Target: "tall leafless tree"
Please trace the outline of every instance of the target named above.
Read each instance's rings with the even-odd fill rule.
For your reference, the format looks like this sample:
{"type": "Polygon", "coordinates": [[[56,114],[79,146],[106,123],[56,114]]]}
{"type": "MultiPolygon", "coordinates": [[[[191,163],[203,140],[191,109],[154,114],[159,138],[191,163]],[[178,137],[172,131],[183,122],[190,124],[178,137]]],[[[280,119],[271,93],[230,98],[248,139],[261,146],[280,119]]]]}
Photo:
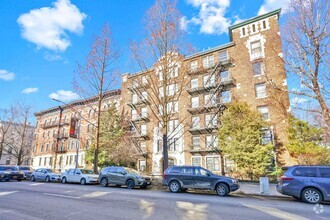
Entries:
{"type": "Polygon", "coordinates": [[[109,90],[114,86],[119,75],[115,67],[119,56],[119,52],[116,48],[113,40],[111,31],[107,23],[103,28],[99,36],[96,37],[93,43],[86,61],[86,65],[79,65],[77,70],[78,76],[74,80],[73,84],[75,89],[82,97],[86,98],[94,96],[98,97],[96,104],[96,109],[95,106],[91,106],[95,112],[96,116],[96,122],[93,124],[95,129],[95,138],[94,161],[93,168],[96,173],[98,172],[98,160],[100,136],[100,117],[102,109],[101,108],[104,102],[104,93],[109,90]]]}
{"type": "Polygon", "coordinates": [[[5,146],[8,141],[9,133],[13,123],[13,115],[11,109],[1,109],[0,112],[0,159],[1,159],[4,149],[5,146]]]}
{"type": "Polygon", "coordinates": [[[147,11],[144,19],[145,37],[140,43],[132,43],[131,46],[133,57],[141,68],[142,72],[146,72],[146,79],[148,87],[146,90],[150,108],[152,114],[158,121],[161,128],[163,156],[163,169],[165,170],[168,166],[168,141],[171,135],[169,131],[169,121],[173,119],[175,115],[173,111],[175,104],[179,99],[186,85],[186,79],[187,69],[183,55],[189,51],[190,47],[185,40],[185,32],[180,27],[180,22],[181,16],[176,6],[176,1],[168,0],[156,0],[155,4],[147,11]],[[148,69],[153,65],[155,66],[152,70],[148,69]]]}
{"type": "Polygon", "coordinates": [[[21,165],[25,159],[27,159],[31,153],[32,147],[32,141],[34,129],[31,125],[29,120],[31,120],[32,114],[32,106],[24,102],[18,102],[13,105],[11,109],[14,120],[12,124],[10,129],[11,133],[8,137],[6,153],[17,160],[17,165],[21,165]]]}
{"type": "Polygon", "coordinates": [[[297,78],[300,84],[300,89],[290,92],[296,95],[312,102],[316,107],[312,109],[308,108],[302,108],[302,109],[321,116],[323,123],[329,137],[330,133],[330,111],[329,107],[330,91],[330,58],[330,35],[329,31],[330,27],[330,4],[328,0],[291,0],[286,25],[285,23],[283,36],[285,53],[284,60],[288,74],[293,74],[293,78],[297,78]]]}

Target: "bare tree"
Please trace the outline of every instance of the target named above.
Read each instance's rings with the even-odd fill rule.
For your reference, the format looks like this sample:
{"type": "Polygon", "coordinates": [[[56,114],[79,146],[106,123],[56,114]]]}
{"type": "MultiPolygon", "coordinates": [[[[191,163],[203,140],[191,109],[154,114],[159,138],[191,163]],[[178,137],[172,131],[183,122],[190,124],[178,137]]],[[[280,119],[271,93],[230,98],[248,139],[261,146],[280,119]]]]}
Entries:
{"type": "Polygon", "coordinates": [[[100,117],[102,109],[101,108],[104,102],[104,93],[109,90],[116,84],[116,80],[119,75],[116,70],[115,65],[119,55],[118,50],[114,48],[114,43],[112,37],[111,31],[107,23],[103,28],[99,36],[96,37],[91,48],[85,64],[84,66],[78,64],[78,77],[74,79],[73,85],[75,89],[82,97],[86,98],[94,96],[98,97],[96,103],[96,107],[91,104],[92,109],[95,111],[96,118],[95,121],[96,121],[93,125],[95,129],[95,137],[94,162],[93,166],[94,172],[98,173],[98,160],[100,136],[100,117]]]}
{"type": "MultiPolygon", "coordinates": [[[[132,43],[131,48],[133,56],[146,76],[146,82],[140,82],[136,81],[132,84],[140,84],[136,87],[144,87],[152,114],[159,123],[160,131],[162,136],[163,162],[164,171],[168,166],[168,142],[174,134],[176,129],[169,130],[169,124],[170,120],[174,119],[176,114],[175,109],[184,89],[186,88],[186,78],[187,70],[186,63],[183,56],[190,50],[190,46],[185,41],[185,32],[180,29],[180,22],[181,16],[176,7],[176,1],[168,0],[156,0],[155,4],[147,11],[144,21],[145,31],[145,37],[141,43],[132,43]],[[150,69],[148,68],[154,64],[154,68],[150,69]]],[[[143,100],[147,98],[141,91],[137,90],[134,92],[143,100]]],[[[180,120],[179,124],[184,123],[180,120]]]]}
{"type": "Polygon", "coordinates": [[[21,165],[26,158],[31,154],[32,146],[32,142],[34,127],[31,126],[29,121],[32,116],[32,106],[23,102],[18,102],[13,105],[12,109],[12,113],[14,120],[12,124],[10,129],[11,133],[8,139],[6,151],[7,154],[15,158],[17,162],[17,165],[21,165]]]}
{"type": "Polygon", "coordinates": [[[0,112],[0,160],[1,160],[5,145],[8,140],[9,133],[13,123],[13,115],[11,110],[9,109],[1,109],[0,112]]]}
{"type": "Polygon", "coordinates": [[[288,13],[287,22],[284,28],[284,36],[283,34],[285,52],[286,52],[284,60],[288,74],[293,74],[293,78],[297,78],[300,84],[300,89],[290,92],[296,95],[312,101],[316,107],[313,109],[308,108],[302,109],[321,116],[323,120],[323,124],[329,136],[330,132],[330,111],[329,107],[330,89],[330,77],[329,73],[330,61],[329,57],[330,33],[329,34],[330,14],[329,1],[325,0],[291,0],[290,5],[290,13],[288,13]]]}

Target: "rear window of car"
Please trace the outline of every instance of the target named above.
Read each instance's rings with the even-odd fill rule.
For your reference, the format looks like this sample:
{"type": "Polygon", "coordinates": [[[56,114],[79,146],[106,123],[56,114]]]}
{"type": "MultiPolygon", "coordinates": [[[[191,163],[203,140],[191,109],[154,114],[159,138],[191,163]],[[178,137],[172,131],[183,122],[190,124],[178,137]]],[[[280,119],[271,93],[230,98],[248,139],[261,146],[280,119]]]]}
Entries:
{"type": "Polygon", "coordinates": [[[20,170],[29,170],[27,171],[33,170],[29,167],[19,167],[20,170]]]}
{"type": "Polygon", "coordinates": [[[330,178],[330,168],[319,168],[320,176],[324,178],[330,178]]]}
{"type": "Polygon", "coordinates": [[[168,172],[173,174],[174,173],[182,173],[183,171],[182,167],[174,167],[168,172]]]}
{"type": "Polygon", "coordinates": [[[2,166],[1,168],[0,166],[0,170],[3,171],[10,171],[8,170],[12,171],[16,171],[19,170],[15,167],[6,166],[2,166]]]}
{"type": "Polygon", "coordinates": [[[107,172],[112,173],[116,173],[117,171],[117,167],[109,167],[111,168],[107,169],[107,172]]]}
{"type": "Polygon", "coordinates": [[[303,167],[299,168],[296,168],[292,173],[293,176],[311,177],[316,177],[317,169],[314,167],[303,167]]]}

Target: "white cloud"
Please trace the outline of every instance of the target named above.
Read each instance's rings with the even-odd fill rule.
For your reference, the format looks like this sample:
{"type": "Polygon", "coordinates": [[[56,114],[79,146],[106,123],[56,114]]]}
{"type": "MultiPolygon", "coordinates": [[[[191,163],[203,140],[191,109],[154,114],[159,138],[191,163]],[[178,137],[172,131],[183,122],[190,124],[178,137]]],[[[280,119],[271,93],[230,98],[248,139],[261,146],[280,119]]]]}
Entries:
{"type": "Polygon", "coordinates": [[[63,59],[61,55],[55,54],[53,54],[45,53],[44,58],[49,61],[58,61],[63,59]]]}
{"type": "Polygon", "coordinates": [[[187,29],[188,25],[193,24],[191,25],[196,25],[200,26],[200,32],[207,34],[222,34],[228,32],[228,27],[233,23],[230,19],[225,17],[226,12],[230,5],[230,0],[187,0],[187,3],[199,10],[198,15],[191,18],[192,19],[183,18],[183,21],[181,21],[181,27],[187,29]]]}
{"type": "Polygon", "coordinates": [[[67,32],[79,34],[83,31],[84,26],[83,26],[82,22],[87,16],[79,10],[75,5],[71,4],[70,0],[58,0],[51,5],[54,7],[45,7],[37,9],[32,10],[28,13],[20,15],[17,21],[21,28],[21,33],[22,37],[31,42],[37,45],[38,48],[45,48],[56,51],[65,51],[71,43],[68,37],[67,32]]]}
{"type": "Polygon", "coordinates": [[[23,90],[22,93],[27,94],[38,92],[38,88],[27,88],[23,90]]]}
{"type": "Polygon", "coordinates": [[[291,104],[296,105],[308,102],[309,101],[305,98],[297,97],[293,97],[291,100],[291,104]]]}
{"type": "Polygon", "coordinates": [[[60,90],[55,93],[51,93],[49,96],[49,98],[54,99],[60,100],[61,101],[66,102],[78,99],[80,98],[78,94],[71,91],[60,90]]]}
{"type": "Polygon", "coordinates": [[[264,14],[271,11],[281,8],[282,8],[282,13],[286,13],[289,5],[289,1],[287,0],[264,0],[264,2],[261,6],[258,12],[258,15],[264,14]]]}
{"type": "Polygon", "coordinates": [[[0,79],[7,81],[13,80],[15,78],[15,74],[6,70],[0,70],[0,79]]]}

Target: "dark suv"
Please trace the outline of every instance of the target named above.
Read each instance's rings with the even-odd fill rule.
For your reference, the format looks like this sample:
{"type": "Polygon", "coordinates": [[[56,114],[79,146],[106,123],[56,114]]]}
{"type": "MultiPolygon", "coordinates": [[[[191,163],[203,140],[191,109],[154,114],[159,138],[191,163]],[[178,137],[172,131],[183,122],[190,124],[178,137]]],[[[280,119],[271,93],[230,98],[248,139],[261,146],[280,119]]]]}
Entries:
{"type": "Polygon", "coordinates": [[[305,202],[315,204],[321,202],[322,200],[326,201],[330,201],[330,166],[295,166],[287,168],[288,169],[281,178],[277,185],[277,191],[283,194],[291,196],[299,200],[301,199],[305,202]]]}
{"type": "Polygon", "coordinates": [[[4,165],[0,165],[0,181],[4,181],[15,180],[20,181],[24,179],[24,174],[21,170],[20,172],[16,166],[4,165]]]}
{"type": "Polygon", "coordinates": [[[145,188],[152,183],[150,177],[144,176],[143,176],[137,171],[131,168],[123,167],[111,166],[113,167],[106,167],[102,169],[99,175],[99,181],[101,185],[101,186],[105,187],[111,184],[118,185],[116,186],[126,185],[128,189],[132,189],[136,186],[140,186],[140,188],[145,188]]]}
{"type": "Polygon", "coordinates": [[[215,190],[219,196],[227,196],[231,192],[238,190],[240,186],[239,185],[238,180],[233,178],[222,176],[217,175],[201,167],[197,166],[172,166],[165,170],[163,177],[163,185],[168,186],[171,192],[185,191],[189,188],[196,189],[200,189],[215,190]]]}

